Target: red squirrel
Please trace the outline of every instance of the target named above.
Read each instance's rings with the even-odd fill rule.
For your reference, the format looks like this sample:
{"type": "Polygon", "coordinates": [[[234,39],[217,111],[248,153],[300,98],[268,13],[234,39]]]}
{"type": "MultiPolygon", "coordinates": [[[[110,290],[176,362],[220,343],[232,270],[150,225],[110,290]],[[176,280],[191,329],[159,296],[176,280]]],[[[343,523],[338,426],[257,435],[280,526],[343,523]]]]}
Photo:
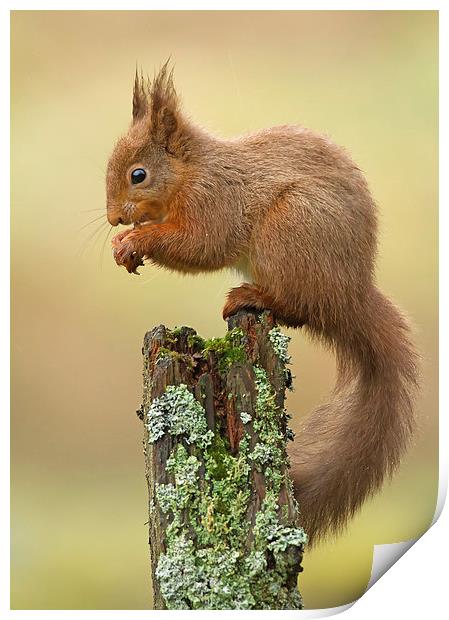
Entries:
{"type": "Polygon", "coordinates": [[[133,273],[146,257],[157,265],[189,274],[237,266],[249,281],[230,291],[223,311],[224,319],[243,309],[271,310],[279,323],[303,329],[336,352],[338,380],[330,401],[312,413],[289,450],[292,477],[304,527],[311,541],[339,532],[361,505],[397,468],[415,427],[413,407],[418,381],[418,359],[407,321],[398,309],[376,286],[373,278],[377,231],[376,209],[364,176],[345,150],[326,137],[300,126],[279,126],[234,139],[216,138],[189,120],[182,110],[167,63],[151,82],[136,74],[133,96],[133,119],[128,133],[117,142],[107,167],[107,216],[111,226],[135,224],[112,239],[115,261],[133,273]]]}

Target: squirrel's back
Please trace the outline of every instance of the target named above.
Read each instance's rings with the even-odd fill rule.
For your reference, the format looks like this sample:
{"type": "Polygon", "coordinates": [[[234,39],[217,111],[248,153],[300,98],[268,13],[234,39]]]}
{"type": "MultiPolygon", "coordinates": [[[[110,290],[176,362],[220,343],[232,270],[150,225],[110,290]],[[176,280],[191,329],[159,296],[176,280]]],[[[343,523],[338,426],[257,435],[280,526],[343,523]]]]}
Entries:
{"type": "Polygon", "coordinates": [[[374,206],[370,192],[364,176],[347,151],[326,136],[301,126],[291,125],[282,125],[256,132],[224,143],[224,147],[228,152],[228,158],[245,174],[245,184],[262,198],[269,197],[270,204],[280,194],[286,193],[303,197],[305,201],[314,202],[317,210],[332,208],[352,209],[356,212],[365,211],[372,214],[374,206]]]}
{"type": "Polygon", "coordinates": [[[252,133],[228,142],[241,148],[247,157],[252,152],[255,161],[260,165],[263,157],[267,166],[285,166],[284,171],[296,170],[301,173],[314,175],[318,173],[331,172],[337,169],[342,173],[347,173],[352,170],[359,171],[357,167],[346,150],[332,141],[329,137],[299,125],[282,125],[252,133]]]}

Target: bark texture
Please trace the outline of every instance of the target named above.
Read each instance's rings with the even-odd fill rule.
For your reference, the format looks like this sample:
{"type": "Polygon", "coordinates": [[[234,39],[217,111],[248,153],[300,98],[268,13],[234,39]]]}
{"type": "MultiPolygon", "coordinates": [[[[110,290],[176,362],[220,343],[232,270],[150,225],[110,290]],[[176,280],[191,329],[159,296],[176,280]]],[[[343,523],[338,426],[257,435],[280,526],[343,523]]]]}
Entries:
{"type": "Polygon", "coordinates": [[[270,313],[240,312],[228,320],[228,332],[225,337],[204,340],[186,326],[172,331],[161,325],[147,333],[144,342],[144,382],[143,403],[139,413],[144,423],[144,449],[149,498],[149,532],[154,609],[302,609],[302,602],[297,587],[297,578],[307,537],[298,522],[298,507],[294,499],[288,471],[286,444],[291,437],[284,407],[285,389],[291,385],[287,348],[288,340],[275,325],[270,313]]]}

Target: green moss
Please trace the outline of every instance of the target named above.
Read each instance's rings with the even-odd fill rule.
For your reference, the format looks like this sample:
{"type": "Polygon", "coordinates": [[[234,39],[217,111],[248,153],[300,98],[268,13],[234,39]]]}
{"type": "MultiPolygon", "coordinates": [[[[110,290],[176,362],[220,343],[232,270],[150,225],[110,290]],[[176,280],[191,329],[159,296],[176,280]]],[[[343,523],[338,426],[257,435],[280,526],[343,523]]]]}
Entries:
{"type": "Polygon", "coordinates": [[[205,340],[201,337],[198,335],[193,333],[188,335],[187,340],[189,347],[200,350],[204,349],[205,344],[205,340]]]}
{"type": "Polygon", "coordinates": [[[181,333],[182,327],[180,327],[176,326],[174,329],[170,330],[170,335],[172,339],[176,341],[179,337],[181,333]]]}
{"type": "Polygon", "coordinates": [[[218,362],[218,367],[220,372],[226,372],[233,363],[240,362],[245,362],[247,358],[243,339],[244,337],[243,331],[239,328],[234,328],[221,338],[212,338],[204,342],[203,354],[207,355],[209,352],[213,352],[217,356],[218,362]]]}
{"type": "Polygon", "coordinates": [[[229,442],[223,437],[216,433],[213,437],[211,443],[205,456],[207,460],[207,470],[212,479],[219,480],[226,476],[227,471],[226,467],[227,463],[227,458],[229,455],[229,442]]]}
{"type": "Polygon", "coordinates": [[[191,366],[191,356],[183,354],[168,348],[164,347],[159,347],[156,359],[156,363],[161,360],[169,358],[174,359],[184,359],[191,366]]]}

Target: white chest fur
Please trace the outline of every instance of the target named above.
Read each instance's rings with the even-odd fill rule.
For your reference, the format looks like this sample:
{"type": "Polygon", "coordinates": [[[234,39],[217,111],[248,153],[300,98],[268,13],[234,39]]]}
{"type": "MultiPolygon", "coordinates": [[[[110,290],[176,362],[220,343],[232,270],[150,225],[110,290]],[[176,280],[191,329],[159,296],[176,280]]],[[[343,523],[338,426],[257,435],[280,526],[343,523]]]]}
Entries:
{"type": "Polygon", "coordinates": [[[239,277],[241,277],[243,282],[252,283],[253,281],[249,261],[247,256],[242,255],[237,262],[233,265],[232,269],[237,273],[239,277]]]}

